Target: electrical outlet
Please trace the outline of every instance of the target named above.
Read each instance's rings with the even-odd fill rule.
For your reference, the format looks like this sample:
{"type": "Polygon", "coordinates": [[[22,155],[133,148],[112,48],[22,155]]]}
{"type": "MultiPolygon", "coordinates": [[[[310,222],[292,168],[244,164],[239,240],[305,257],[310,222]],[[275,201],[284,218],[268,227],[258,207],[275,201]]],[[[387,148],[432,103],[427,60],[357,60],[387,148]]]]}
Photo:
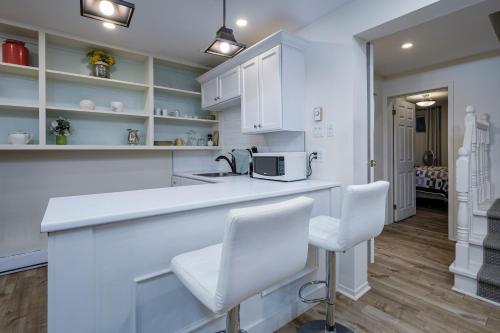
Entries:
{"type": "Polygon", "coordinates": [[[333,137],[335,134],[334,124],[333,122],[329,122],[327,125],[327,136],[329,137],[333,137]]]}
{"type": "Polygon", "coordinates": [[[321,162],[323,162],[324,155],[324,151],[320,149],[317,149],[313,151],[317,153],[317,156],[316,161],[321,162]]]}

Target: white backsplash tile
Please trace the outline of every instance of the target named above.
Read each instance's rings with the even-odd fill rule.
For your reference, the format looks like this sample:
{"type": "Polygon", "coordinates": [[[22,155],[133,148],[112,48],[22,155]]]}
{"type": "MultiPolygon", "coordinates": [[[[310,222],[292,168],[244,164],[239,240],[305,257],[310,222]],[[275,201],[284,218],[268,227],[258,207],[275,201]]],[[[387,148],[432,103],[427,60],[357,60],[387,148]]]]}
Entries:
{"type": "Polygon", "coordinates": [[[207,171],[211,170],[230,171],[226,162],[215,162],[215,158],[221,154],[226,154],[233,149],[244,149],[256,146],[260,152],[285,151],[304,151],[305,147],[304,140],[304,132],[278,132],[262,134],[242,134],[241,129],[241,114],[239,105],[219,113],[219,128],[221,139],[221,143],[224,149],[219,151],[181,151],[173,153],[173,171],[207,171]]]}

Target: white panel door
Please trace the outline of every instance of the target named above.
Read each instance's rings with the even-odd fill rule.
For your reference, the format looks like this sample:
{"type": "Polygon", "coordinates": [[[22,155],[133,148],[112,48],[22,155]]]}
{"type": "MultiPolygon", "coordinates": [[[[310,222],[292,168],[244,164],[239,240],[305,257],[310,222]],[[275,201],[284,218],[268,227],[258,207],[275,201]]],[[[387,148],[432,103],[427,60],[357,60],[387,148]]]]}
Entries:
{"type": "Polygon", "coordinates": [[[259,58],[256,57],[241,65],[241,105],[242,133],[253,133],[258,131],[260,105],[259,86],[259,58]]]}
{"type": "Polygon", "coordinates": [[[218,78],[215,78],[202,84],[201,88],[202,96],[202,107],[205,108],[209,107],[218,103],[219,101],[219,97],[218,78]]]}
{"type": "Polygon", "coordinates": [[[415,105],[407,102],[401,99],[397,99],[395,103],[394,128],[394,197],[395,210],[394,219],[396,221],[403,220],[416,214],[416,197],[415,174],[414,146],[415,130],[415,105]]]}
{"type": "Polygon", "coordinates": [[[283,112],[282,108],[281,69],[281,46],[277,46],[259,56],[260,68],[260,121],[258,125],[260,130],[277,130],[282,128],[282,118],[283,112]]]}
{"type": "Polygon", "coordinates": [[[240,96],[240,66],[237,67],[219,76],[219,94],[220,100],[217,102],[223,102],[231,99],[240,96]]]}

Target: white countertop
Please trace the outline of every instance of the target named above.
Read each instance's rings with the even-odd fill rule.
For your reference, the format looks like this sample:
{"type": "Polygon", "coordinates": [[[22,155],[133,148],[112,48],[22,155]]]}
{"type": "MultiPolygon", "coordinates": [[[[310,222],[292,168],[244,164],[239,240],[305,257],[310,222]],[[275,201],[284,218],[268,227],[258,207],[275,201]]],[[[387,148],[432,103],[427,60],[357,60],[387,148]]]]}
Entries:
{"type": "Polygon", "coordinates": [[[214,183],[208,184],[129,191],[77,196],[54,198],[50,198],[41,226],[41,232],[52,232],[76,228],[92,226],[120,221],[166,214],[214,206],[273,197],[302,193],[341,186],[339,183],[329,181],[311,180],[292,182],[279,182],[253,179],[246,176],[237,176],[213,178],[194,176],[190,173],[176,173],[175,175],[214,183]]]}

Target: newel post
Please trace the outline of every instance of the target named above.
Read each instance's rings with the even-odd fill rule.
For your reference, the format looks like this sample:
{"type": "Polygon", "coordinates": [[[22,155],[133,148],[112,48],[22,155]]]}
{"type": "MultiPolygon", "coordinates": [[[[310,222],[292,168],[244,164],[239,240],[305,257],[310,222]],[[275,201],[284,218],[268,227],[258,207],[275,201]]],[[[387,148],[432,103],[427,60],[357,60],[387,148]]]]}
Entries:
{"type": "Polygon", "coordinates": [[[456,186],[458,207],[457,214],[456,256],[455,265],[458,268],[466,270],[468,269],[469,259],[469,229],[470,224],[469,222],[470,216],[469,207],[470,209],[469,200],[469,169],[470,163],[469,158],[469,152],[466,148],[461,147],[458,152],[459,157],[456,162],[456,186]]]}

